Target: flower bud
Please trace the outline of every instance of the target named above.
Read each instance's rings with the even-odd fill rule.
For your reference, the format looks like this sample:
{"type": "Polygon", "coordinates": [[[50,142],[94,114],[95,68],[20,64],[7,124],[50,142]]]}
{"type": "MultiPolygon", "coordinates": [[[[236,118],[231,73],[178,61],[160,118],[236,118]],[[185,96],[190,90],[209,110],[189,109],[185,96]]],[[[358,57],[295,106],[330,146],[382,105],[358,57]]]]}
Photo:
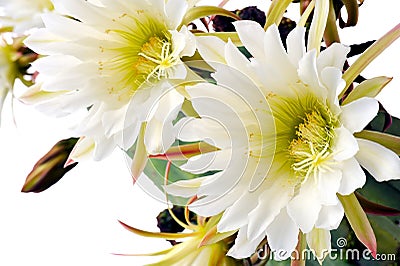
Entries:
{"type": "Polygon", "coordinates": [[[32,170],[28,175],[26,179],[25,183],[21,191],[24,192],[41,192],[47,189],[53,185],[61,179],[64,175],[78,164],[77,162],[67,166],[65,165],[70,154],[78,139],[79,138],[68,138],[70,139],[65,139],[58,142],[51,148],[49,152],[42,157],[34,166],[32,170]]]}

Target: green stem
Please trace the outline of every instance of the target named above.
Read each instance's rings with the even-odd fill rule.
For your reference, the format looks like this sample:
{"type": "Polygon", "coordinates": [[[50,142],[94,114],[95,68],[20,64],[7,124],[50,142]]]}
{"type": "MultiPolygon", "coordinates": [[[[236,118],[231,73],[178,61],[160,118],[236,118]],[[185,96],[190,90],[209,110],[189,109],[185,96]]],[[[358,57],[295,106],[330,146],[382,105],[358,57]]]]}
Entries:
{"type": "Polygon", "coordinates": [[[347,27],[356,25],[358,21],[359,10],[357,0],[342,0],[343,4],[344,4],[347,11],[348,17],[346,24],[347,27]]]}
{"type": "Polygon", "coordinates": [[[327,22],[324,34],[324,40],[327,46],[329,46],[333,43],[336,42],[340,43],[340,39],[337,28],[336,21],[336,16],[333,4],[333,1],[331,0],[330,2],[329,11],[328,15],[327,22]]]}
{"type": "Polygon", "coordinates": [[[378,56],[389,46],[397,39],[400,37],[400,23],[378,40],[372,45],[347,69],[342,78],[346,81],[346,86],[339,95],[339,99],[343,97],[344,94],[347,89],[361,72],[378,56]]]}
{"type": "Polygon", "coordinates": [[[272,4],[271,5],[267,14],[267,19],[264,28],[265,30],[270,26],[273,24],[279,25],[285,12],[287,8],[292,2],[292,0],[273,0],[272,4]]]}

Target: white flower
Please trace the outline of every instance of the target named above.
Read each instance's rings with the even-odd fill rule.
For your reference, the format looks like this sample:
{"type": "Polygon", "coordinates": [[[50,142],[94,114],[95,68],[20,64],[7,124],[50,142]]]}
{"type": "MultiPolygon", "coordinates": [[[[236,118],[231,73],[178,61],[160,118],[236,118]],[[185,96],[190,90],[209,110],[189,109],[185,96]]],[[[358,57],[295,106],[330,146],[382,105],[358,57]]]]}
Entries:
{"type": "Polygon", "coordinates": [[[13,59],[15,52],[11,45],[8,44],[4,39],[0,39],[0,116],[2,110],[5,99],[7,96],[9,91],[12,90],[14,82],[18,72],[17,66],[13,59]]]}
{"type": "Polygon", "coordinates": [[[316,49],[305,51],[304,28],[297,28],[290,33],[287,40],[287,51],[283,48],[276,25],[272,26],[265,32],[257,23],[242,21],[234,23],[241,41],[254,58],[247,60],[231,42],[225,43],[215,38],[207,37],[198,40],[200,53],[216,70],[214,77],[218,85],[199,84],[187,89],[194,107],[201,119],[185,118],[176,125],[178,138],[185,141],[203,140],[219,147],[219,151],[190,158],[182,169],[197,173],[213,170],[222,170],[216,174],[189,181],[176,182],[168,187],[170,193],[185,196],[197,195],[199,199],[190,206],[191,210],[203,216],[210,216],[224,212],[217,230],[224,232],[240,229],[235,244],[228,254],[236,258],[250,257],[262,239],[266,237],[272,250],[287,251],[275,254],[278,259],[288,258],[297,243],[299,231],[306,234],[308,245],[317,252],[330,249],[330,229],[336,229],[345,214],[336,194],[347,195],[364,185],[366,178],[361,166],[367,170],[379,181],[400,178],[400,160],[395,153],[374,142],[353,137],[353,133],[361,131],[375,116],[378,110],[378,102],[372,98],[362,98],[341,107],[337,98],[338,94],[345,86],[342,76],[342,70],[349,48],[335,43],[317,55],[316,49]],[[214,50],[223,51],[224,56],[215,56],[214,50]]]}
{"type": "MultiPolygon", "coordinates": [[[[137,137],[141,122],[148,121],[153,133],[160,135],[158,126],[160,119],[163,123],[172,121],[184,98],[174,90],[168,91],[171,85],[167,80],[178,80],[185,79],[187,71],[180,58],[192,55],[195,50],[194,38],[185,26],[179,27],[183,17],[190,6],[186,0],[152,1],[126,0],[100,0],[95,4],[82,0],[54,0],[55,11],[66,16],[53,13],[42,15],[45,27],[34,32],[25,42],[27,46],[42,55],[48,55],[33,63],[33,69],[39,72],[36,85],[21,98],[26,102],[39,101],[45,103],[42,108],[67,114],[80,109],[90,109],[86,118],[77,129],[77,133],[86,136],[79,141],[71,157],[76,159],[94,149],[94,159],[101,159],[118,145],[125,149],[131,146],[137,137]],[[158,109],[156,103],[159,98],[165,102],[158,109]],[[157,121],[151,120],[154,116],[157,121]]],[[[148,151],[161,149],[156,143],[148,151]]],[[[146,134],[152,133],[147,129],[146,134]]]]}
{"type": "Polygon", "coordinates": [[[5,25],[14,27],[14,32],[21,34],[30,29],[43,26],[43,24],[40,15],[53,10],[53,3],[49,0],[0,0],[0,5],[3,9],[4,15],[0,17],[0,22],[5,25]]]}

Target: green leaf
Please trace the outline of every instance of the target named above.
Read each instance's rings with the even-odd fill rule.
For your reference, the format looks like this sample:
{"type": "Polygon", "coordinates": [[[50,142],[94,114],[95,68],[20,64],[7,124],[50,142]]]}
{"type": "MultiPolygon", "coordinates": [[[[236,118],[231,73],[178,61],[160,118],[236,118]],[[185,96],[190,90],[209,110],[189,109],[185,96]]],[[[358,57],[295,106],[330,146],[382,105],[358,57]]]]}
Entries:
{"type": "Polygon", "coordinates": [[[356,196],[360,204],[366,213],[371,214],[377,215],[392,216],[396,216],[400,215],[400,210],[399,210],[383,205],[370,201],[366,198],[358,193],[355,193],[356,196]]]}
{"type": "Polygon", "coordinates": [[[400,147],[399,142],[400,144],[400,137],[376,131],[364,130],[363,131],[353,134],[358,138],[365,139],[373,141],[382,145],[396,153],[398,155],[400,155],[400,147]]]}
{"type": "Polygon", "coordinates": [[[379,182],[374,179],[369,173],[365,173],[367,174],[367,179],[366,183],[363,188],[356,191],[369,200],[382,205],[397,209],[400,209],[400,188],[394,184],[400,185],[400,180],[394,180],[387,182],[379,182]]]}
{"type": "Polygon", "coordinates": [[[353,89],[345,99],[342,104],[347,104],[363,97],[368,97],[375,98],[380,92],[392,79],[393,78],[382,76],[378,77],[366,80],[353,89]]]}
{"type": "Polygon", "coordinates": [[[369,216],[369,219],[374,230],[378,243],[378,252],[381,254],[396,254],[400,247],[400,227],[391,219],[387,217],[383,216],[369,216]]]}
{"type": "Polygon", "coordinates": [[[397,24],[395,27],[378,40],[361,55],[346,71],[343,75],[343,79],[346,81],[346,85],[342,92],[339,94],[339,98],[342,98],[345,92],[359,74],[378,56],[389,46],[398,38],[400,37],[400,24],[397,24]]]}
{"type": "Polygon", "coordinates": [[[377,251],[377,245],[375,236],[373,230],[365,213],[357,199],[353,193],[347,196],[343,196],[338,194],[338,197],[342,204],[347,218],[352,228],[360,242],[362,242],[371,252],[374,258],[376,257],[377,251]]]}
{"type": "Polygon", "coordinates": [[[214,6],[199,6],[189,9],[182,21],[181,26],[186,25],[195,20],[204,17],[212,15],[220,15],[230,17],[237,20],[240,20],[240,17],[233,13],[227,10],[220,7],[214,6]]]}
{"type": "MultiPolygon", "coordinates": [[[[165,170],[167,165],[167,161],[158,159],[149,159],[144,170],[144,172],[160,190],[160,191],[165,192],[164,186],[165,182],[164,178],[165,174],[165,170]]],[[[187,180],[192,179],[197,177],[197,175],[187,172],[180,170],[176,165],[172,164],[169,173],[169,182],[175,182],[181,180],[187,180]]],[[[176,205],[185,205],[188,200],[187,198],[179,197],[171,195],[168,195],[168,199],[176,205]]]]}

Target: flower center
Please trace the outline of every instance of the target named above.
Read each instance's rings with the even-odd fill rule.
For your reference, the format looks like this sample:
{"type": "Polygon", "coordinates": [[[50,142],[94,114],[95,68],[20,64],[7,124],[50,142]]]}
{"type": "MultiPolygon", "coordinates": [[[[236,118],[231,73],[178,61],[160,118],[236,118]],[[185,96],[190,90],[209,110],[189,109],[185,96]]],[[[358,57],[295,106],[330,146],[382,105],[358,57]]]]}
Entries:
{"type": "Polygon", "coordinates": [[[179,59],[173,54],[171,44],[169,38],[163,39],[156,37],[151,37],[148,42],[143,45],[138,55],[142,57],[137,61],[136,68],[140,74],[147,76],[146,79],[148,81],[152,78],[160,79],[164,77],[168,78],[168,74],[167,70],[176,64],[179,59]]]}
{"type": "Polygon", "coordinates": [[[179,55],[173,52],[172,36],[167,27],[163,22],[143,11],[136,14],[123,14],[113,20],[114,23],[113,28],[104,30],[109,35],[109,39],[101,43],[99,49],[102,54],[101,59],[98,63],[100,75],[106,79],[109,94],[117,95],[118,101],[128,101],[142,85],[148,82],[156,81],[165,77],[169,78],[169,69],[179,62],[179,55]]]}
{"type": "Polygon", "coordinates": [[[334,136],[334,129],[337,120],[326,106],[320,105],[306,114],[299,125],[296,127],[295,138],[290,142],[289,149],[289,154],[292,160],[292,168],[301,179],[301,182],[305,182],[311,174],[317,180],[318,173],[331,170],[330,166],[333,164],[332,157],[333,156],[331,148],[334,136]]]}

